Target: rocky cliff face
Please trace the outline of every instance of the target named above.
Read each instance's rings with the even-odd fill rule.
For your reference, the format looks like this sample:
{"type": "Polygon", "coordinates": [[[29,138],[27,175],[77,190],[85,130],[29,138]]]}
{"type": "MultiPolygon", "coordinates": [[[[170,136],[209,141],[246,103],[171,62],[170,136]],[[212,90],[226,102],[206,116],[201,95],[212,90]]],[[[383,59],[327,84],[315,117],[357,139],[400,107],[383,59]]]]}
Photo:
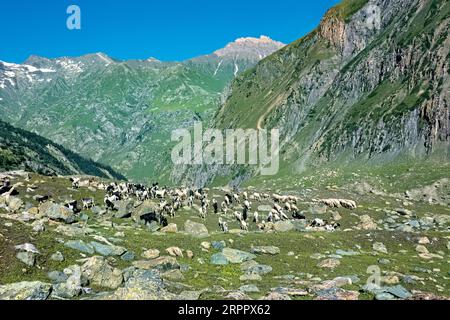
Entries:
{"type": "MultiPolygon", "coordinates": [[[[337,164],[357,160],[392,161],[405,156],[420,158],[435,156],[448,160],[450,151],[449,116],[449,42],[450,4],[446,1],[377,0],[363,1],[346,1],[328,12],[317,29],[310,34],[261,61],[256,67],[244,73],[233,82],[230,95],[215,118],[219,128],[237,127],[248,128],[279,128],[282,134],[282,163],[292,174],[305,168],[333,161],[337,164]]],[[[238,180],[251,175],[251,169],[225,168],[194,168],[188,176],[201,183],[212,181],[216,176],[234,177],[238,180]]]]}

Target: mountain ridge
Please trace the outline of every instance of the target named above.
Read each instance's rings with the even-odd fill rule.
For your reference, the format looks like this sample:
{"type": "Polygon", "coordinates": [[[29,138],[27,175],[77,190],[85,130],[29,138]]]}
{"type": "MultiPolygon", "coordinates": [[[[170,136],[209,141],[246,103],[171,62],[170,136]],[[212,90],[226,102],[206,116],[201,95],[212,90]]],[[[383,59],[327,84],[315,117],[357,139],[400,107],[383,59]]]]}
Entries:
{"type": "MultiPolygon", "coordinates": [[[[30,66],[0,63],[0,110],[4,115],[4,120],[18,127],[33,131],[69,148],[76,150],[82,155],[110,165],[130,178],[142,181],[149,179],[168,181],[171,168],[170,153],[172,146],[170,136],[173,129],[189,126],[201,118],[206,124],[214,114],[230,81],[238,74],[253,66],[261,59],[251,52],[244,56],[237,54],[225,58],[211,54],[180,62],[163,62],[156,60],[132,60],[120,62],[99,53],[73,58],[68,57],[49,59],[33,56],[28,59],[30,66]]],[[[261,41],[264,54],[277,49],[280,43],[267,47],[273,41],[265,38],[255,40],[255,46],[261,41]]]]}
{"type": "Polygon", "coordinates": [[[127,180],[124,176],[116,172],[108,166],[81,157],[72,151],[65,148],[49,140],[30,132],[12,126],[0,120],[0,171],[23,170],[51,176],[60,175],[91,175],[110,179],[127,180]]]}
{"type": "MultiPolygon", "coordinates": [[[[448,160],[450,152],[450,122],[448,102],[449,96],[449,46],[450,4],[444,1],[368,0],[353,0],[344,2],[327,12],[320,24],[313,32],[260,61],[256,66],[239,75],[232,83],[229,95],[213,120],[218,129],[237,128],[279,128],[281,135],[281,161],[284,173],[299,174],[302,170],[328,164],[340,164],[377,159],[381,163],[398,159],[405,155],[409,157],[425,158],[432,155],[448,160]]],[[[238,184],[251,178],[254,174],[250,168],[231,168],[204,167],[190,169],[186,179],[202,186],[216,179],[223,181],[228,179],[238,184]]],[[[179,171],[173,173],[175,178],[180,179],[179,171]]]]}
{"type": "MultiPolygon", "coordinates": [[[[121,63],[133,61],[137,61],[146,62],[144,61],[167,63],[183,63],[198,58],[211,55],[227,55],[227,49],[231,48],[237,50],[242,49],[239,51],[245,51],[245,48],[249,49],[256,48],[260,46],[266,47],[267,52],[273,52],[273,48],[279,49],[287,45],[284,43],[274,40],[267,36],[262,35],[259,37],[240,37],[228,43],[222,48],[216,50],[210,53],[200,55],[182,60],[161,60],[154,56],[144,59],[137,59],[133,58],[129,59],[119,59],[111,56],[104,52],[87,53],[79,56],[63,56],[51,58],[43,56],[32,54],[24,61],[21,63],[13,63],[19,65],[33,65],[41,61],[51,61],[69,59],[83,59],[96,57],[103,60],[105,58],[117,63],[121,63]]],[[[265,57],[258,57],[261,59],[265,57]]]]}

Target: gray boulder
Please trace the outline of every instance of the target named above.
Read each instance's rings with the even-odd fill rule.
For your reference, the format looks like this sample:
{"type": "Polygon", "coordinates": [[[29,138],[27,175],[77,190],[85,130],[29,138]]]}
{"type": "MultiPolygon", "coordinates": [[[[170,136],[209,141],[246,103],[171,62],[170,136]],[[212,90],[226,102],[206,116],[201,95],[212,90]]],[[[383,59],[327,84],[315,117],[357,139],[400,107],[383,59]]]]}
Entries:
{"type": "Polygon", "coordinates": [[[71,241],[67,241],[64,245],[69,248],[77,250],[87,254],[94,254],[95,251],[93,246],[90,244],[88,244],[81,240],[69,240],[71,241]]]}
{"type": "Polygon", "coordinates": [[[35,265],[36,259],[36,254],[32,252],[28,252],[24,251],[26,252],[20,252],[16,254],[16,258],[28,266],[32,267],[33,266],[35,265]]]}
{"type": "Polygon", "coordinates": [[[64,272],[58,271],[52,271],[47,274],[48,278],[53,282],[51,283],[62,283],[67,281],[68,277],[64,272]]]}
{"type": "Polygon", "coordinates": [[[89,280],[90,284],[105,288],[114,289],[118,288],[123,282],[123,275],[121,270],[110,266],[104,258],[99,256],[95,256],[90,258],[83,264],[81,268],[82,274],[84,276],[89,280]]]}
{"type": "Polygon", "coordinates": [[[73,298],[80,295],[82,292],[82,286],[84,283],[80,266],[74,265],[65,269],[65,274],[68,274],[68,278],[65,282],[59,283],[53,286],[52,297],[55,297],[67,299],[73,298]]]}
{"type": "Polygon", "coordinates": [[[287,220],[283,221],[279,221],[274,224],[274,230],[278,232],[285,232],[293,230],[295,227],[292,223],[291,221],[287,220]]]}
{"type": "Polygon", "coordinates": [[[131,214],[132,219],[137,223],[144,223],[144,220],[142,220],[142,217],[147,214],[154,213],[159,213],[160,209],[158,203],[155,202],[150,200],[145,200],[142,204],[135,208],[131,214]]]}
{"type": "Polygon", "coordinates": [[[172,300],[176,299],[176,295],[168,292],[158,272],[151,270],[134,270],[130,275],[124,286],[118,289],[114,293],[101,298],[105,300],[143,300],[147,301],[154,300],[172,300]]]}
{"type": "Polygon", "coordinates": [[[210,259],[210,263],[214,265],[226,265],[230,263],[223,253],[219,252],[212,255],[210,259]]]}
{"type": "Polygon", "coordinates": [[[52,288],[52,284],[44,283],[39,281],[29,282],[24,281],[0,286],[0,300],[46,300],[49,296],[52,288]]]}
{"type": "Polygon", "coordinates": [[[229,262],[232,263],[236,264],[237,263],[241,263],[246,261],[255,259],[256,257],[254,254],[247,252],[235,249],[229,248],[223,248],[222,253],[229,262]]]}
{"type": "Polygon", "coordinates": [[[116,206],[118,209],[116,213],[113,215],[117,218],[125,218],[130,217],[134,209],[134,201],[132,200],[122,200],[117,203],[116,206]]]}
{"type": "Polygon", "coordinates": [[[162,272],[174,269],[179,269],[180,267],[175,257],[169,256],[163,256],[150,260],[145,260],[137,261],[133,262],[133,266],[139,269],[147,270],[156,269],[162,271],[162,272]]]}
{"type": "Polygon", "coordinates": [[[251,249],[251,253],[258,254],[264,254],[275,255],[280,253],[280,249],[278,247],[272,246],[256,246],[251,249]]]}
{"type": "Polygon", "coordinates": [[[198,237],[200,238],[209,236],[209,234],[208,230],[204,224],[194,222],[190,220],[187,220],[184,225],[184,231],[193,236],[198,237]]]}
{"type": "Polygon", "coordinates": [[[88,244],[94,248],[95,252],[104,256],[120,256],[126,252],[127,250],[124,248],[119,246],[103,244],[98,242],[93,241],[88,244]]]}
{"type": "Polygon", "coordinates": [[[49,201],[39,205],[39,213],[40,213],[48,217],[49,219],[57,221],[61,221],[69,224],[72,223],[76,221],[76,217],[73,211],[66,207],[60,204],[54,203],[50,201],[49,201]]]}

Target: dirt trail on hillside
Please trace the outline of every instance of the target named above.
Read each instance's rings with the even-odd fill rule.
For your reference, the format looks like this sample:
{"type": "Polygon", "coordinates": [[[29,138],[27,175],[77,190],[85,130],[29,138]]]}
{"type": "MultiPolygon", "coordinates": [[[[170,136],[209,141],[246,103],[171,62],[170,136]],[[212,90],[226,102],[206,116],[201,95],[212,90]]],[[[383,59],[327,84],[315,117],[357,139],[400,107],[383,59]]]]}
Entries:
{"type": "Polygon", "coordinates": [[[257,125],[257,129],[259,130],[263,129],[262,126],[262,124],[267,116],[271,113],[274,108],[280,105],[282,100],[284,99],[286,95],[279,95],[272,103],[269,107],[265,112],[258,120],[257,125]]]}

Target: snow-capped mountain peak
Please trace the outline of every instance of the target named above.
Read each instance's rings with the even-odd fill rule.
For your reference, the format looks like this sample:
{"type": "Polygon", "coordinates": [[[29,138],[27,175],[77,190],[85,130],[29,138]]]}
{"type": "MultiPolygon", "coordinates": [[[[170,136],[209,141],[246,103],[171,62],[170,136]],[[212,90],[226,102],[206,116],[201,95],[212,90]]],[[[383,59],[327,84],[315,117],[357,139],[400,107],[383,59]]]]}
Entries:
{"type": "Polygon", "coordinates": [[[274,40],[266,36],[260,36],[260,38],[249,37],[245,37],[239,38],[232,42],[226,45],[226,47],[218,50],[214,52],[215,55],[220,57],[239,58],[245,58],[261,60],[262,59],[285,46],[286,45],[282,43],[274,40]]]}

